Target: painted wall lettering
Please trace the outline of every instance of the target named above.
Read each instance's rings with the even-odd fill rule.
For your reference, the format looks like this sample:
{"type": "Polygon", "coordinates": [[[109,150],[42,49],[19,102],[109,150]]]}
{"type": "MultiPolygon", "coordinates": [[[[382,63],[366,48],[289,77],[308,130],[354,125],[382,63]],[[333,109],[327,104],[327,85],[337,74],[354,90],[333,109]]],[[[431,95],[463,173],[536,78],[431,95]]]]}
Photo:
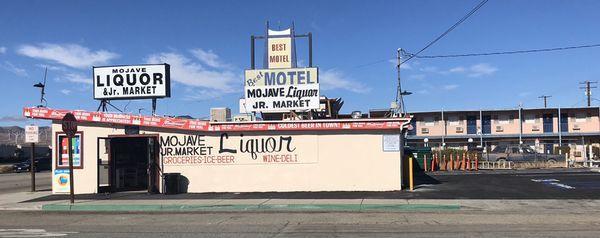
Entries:
{"type": "Polygon", "coordinates": [[[283,163],[302,163],[302,157],[295,151],[297,150],[293,136],[250,136],[241,134],[222,133],[216,136],[198,135],[161,135],[159,141],[162,160],[165,165],[181,165],[226,164],[252,164],[283,163]]]}

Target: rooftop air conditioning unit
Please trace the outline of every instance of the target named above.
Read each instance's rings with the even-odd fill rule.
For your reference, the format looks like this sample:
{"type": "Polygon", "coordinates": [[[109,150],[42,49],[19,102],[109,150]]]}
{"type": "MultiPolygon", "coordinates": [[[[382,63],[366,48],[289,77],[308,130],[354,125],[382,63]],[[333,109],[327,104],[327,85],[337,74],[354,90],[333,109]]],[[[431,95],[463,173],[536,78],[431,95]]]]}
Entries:
{"type": "Polygon", "coordinates": [[[456,133],[463,133],[464,131],[463,127],[456,127],[456,133]]]}
{"type": "Polygon", "coordinates": [[[427,128],[421,128],[421,133],[424,134],[429,134],[429,129],[427,128]]]}
{"type": "Polygon", "coordinates": [[[579,131],[580,129],[579,125],[573,125],[573,130],[579,131]]]}
{"type": "Polygon", "coordinates": [[[532,129],[532,131],[540,131],[540,130],[539,126],[533,126],[532,129]]]}
{"type": "Polygon", "coordinates": [[[230,108],[211,108],[210,111],[210,121],[215,122],[224,122],[231,121],[231,112],[230,108]]]}

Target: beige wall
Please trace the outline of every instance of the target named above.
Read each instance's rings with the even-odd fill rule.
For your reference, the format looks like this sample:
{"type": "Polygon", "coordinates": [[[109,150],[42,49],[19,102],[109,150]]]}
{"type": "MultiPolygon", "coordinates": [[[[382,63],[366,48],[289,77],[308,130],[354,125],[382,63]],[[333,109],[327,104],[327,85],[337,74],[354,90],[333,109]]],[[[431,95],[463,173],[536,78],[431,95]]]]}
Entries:
{"type": "MultiPolygon", "coordinates": [[[[83,156],[83,169],[74,169],[74,189],[76,194],[93,193],[97,193],[97,173],[98,169],[97,156],[97,146],[96,137],[106,137],[113,134],[124,134],[122,127],[115,128],[101,127],[91,127],[83,125],[78,126],[78,131],[83,131],[83,146],[82,150],[83,156]]],[[[56,169],[56,159],[58,148],[57,149],[56,132],[62,132],[61,123],[53,123],[52,127],[53,135],[52,141],[53,149],[52,162],[53,174],[56,169]]],[[[57,193],[58,181],[53,175],[52,183],[53,193],[57,193]]]]}
{"type": "MultiPolygon", "coordinates": [[[[187,135],[201,135],[204,140],[203,147],[210,147],[214,156],[233,156],[235,162],[222,164],[164,164],[164,172],[179,172],[189,180],[188,192],[255,192],[278,191],[387,191],[400,189],[400,173],[399,152],[383,152],[382,142],[384,134],[394,134],[389,131],[367,131],[342,133],[336,132],[285,132],[277,134],[273,132],[267,133],[244,133],[242,138],[239,133],[228,133],[229,137],[224,143],[225,147],[239,150],[237,154],[218,153],[220,143],[221,133],[191,132],[142,128],[140,134],[159,134],[164,140],[169,136],[175,136],[180,139],[187,135]],[[277,138],[291,136],[294,151],[290,152],[284,150],[277,153],[258,153],[255,161],[250,153],[240,153],[239,140],[277,138]],[[284,163],[264,163],[262,155],[276,155],[289,155],[295,159],[284,163]]],[[[75,193],[97,193],[97,158],[96,137],[125,134],[121,126],[114,126],[119,129],[107,126],[101,126],[79,125],[79,130],[84,131],[84,169],[75,170],[75,193]]],[[[60,124],[53,124],[53,131],[60,131],[60,124]]],[[[56,182],[53,178],[53,192],[55,192],[56,182]]],[[[53,154],[53,161],[57,158],[53,154]]],[[[197,158],[201,161],[206,158],[197,158]]],[[[162,146],[163,149],[170,146],[162,146]]]]}

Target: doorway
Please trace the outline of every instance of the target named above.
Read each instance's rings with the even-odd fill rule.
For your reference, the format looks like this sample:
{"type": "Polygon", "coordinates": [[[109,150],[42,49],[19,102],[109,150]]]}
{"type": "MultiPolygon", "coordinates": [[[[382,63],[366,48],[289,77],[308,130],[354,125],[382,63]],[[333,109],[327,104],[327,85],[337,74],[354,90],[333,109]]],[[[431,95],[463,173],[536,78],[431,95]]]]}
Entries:
{"type": "Polygon", "coordinates": [[[467,116],[467,134],[476,134],[477,132],[477,120],[476,116],[467,116]]]}
{"type": "Polygon", "coordinates": [[[543,132],[546,133],[553,133],[553,114],[544,114],[543,117],[543,132]]]}
{"type": "Polygon", "coordinates": [[[132,191],[146,190],[151,193],[158,193],[159,172],[157,147],[158,145],[156,136],[136,136],[118,136],[103,138],[98,138],[98,192],[109,192],[132,191]]]}

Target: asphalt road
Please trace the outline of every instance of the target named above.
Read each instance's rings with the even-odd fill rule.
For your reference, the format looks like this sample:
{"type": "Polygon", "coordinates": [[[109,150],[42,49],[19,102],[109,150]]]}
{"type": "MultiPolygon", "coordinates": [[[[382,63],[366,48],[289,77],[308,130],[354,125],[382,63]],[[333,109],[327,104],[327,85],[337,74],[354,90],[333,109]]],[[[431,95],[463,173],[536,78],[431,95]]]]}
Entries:
{"type": "MultiPolygon", "coordinates": [[[[10,173],[0,174],[0,194],[13,193],[15,192],[30,191],[30,173],[10,173]]],[[[41,191],[42,190],[47,190],[51,189],[51,172],[46,171],[36,173],[36,189],[41,191]]]]}
{"type": "Polygon", "coordinates": [[[2,211],[0,216],[6,219],[0,219],[0,237],[50,237],[55,236],[78,237],[196,237],[370,237],[589,237],[598,237],[600,221],[598,212],[570,212],[566,211],[547,213],[538,213],[527,211],[516,213],[467,212],[432,212],[378,213],[203,213],[199,214],[129,213],[62,213],[40,212],[20,212],[2,211]]]}

